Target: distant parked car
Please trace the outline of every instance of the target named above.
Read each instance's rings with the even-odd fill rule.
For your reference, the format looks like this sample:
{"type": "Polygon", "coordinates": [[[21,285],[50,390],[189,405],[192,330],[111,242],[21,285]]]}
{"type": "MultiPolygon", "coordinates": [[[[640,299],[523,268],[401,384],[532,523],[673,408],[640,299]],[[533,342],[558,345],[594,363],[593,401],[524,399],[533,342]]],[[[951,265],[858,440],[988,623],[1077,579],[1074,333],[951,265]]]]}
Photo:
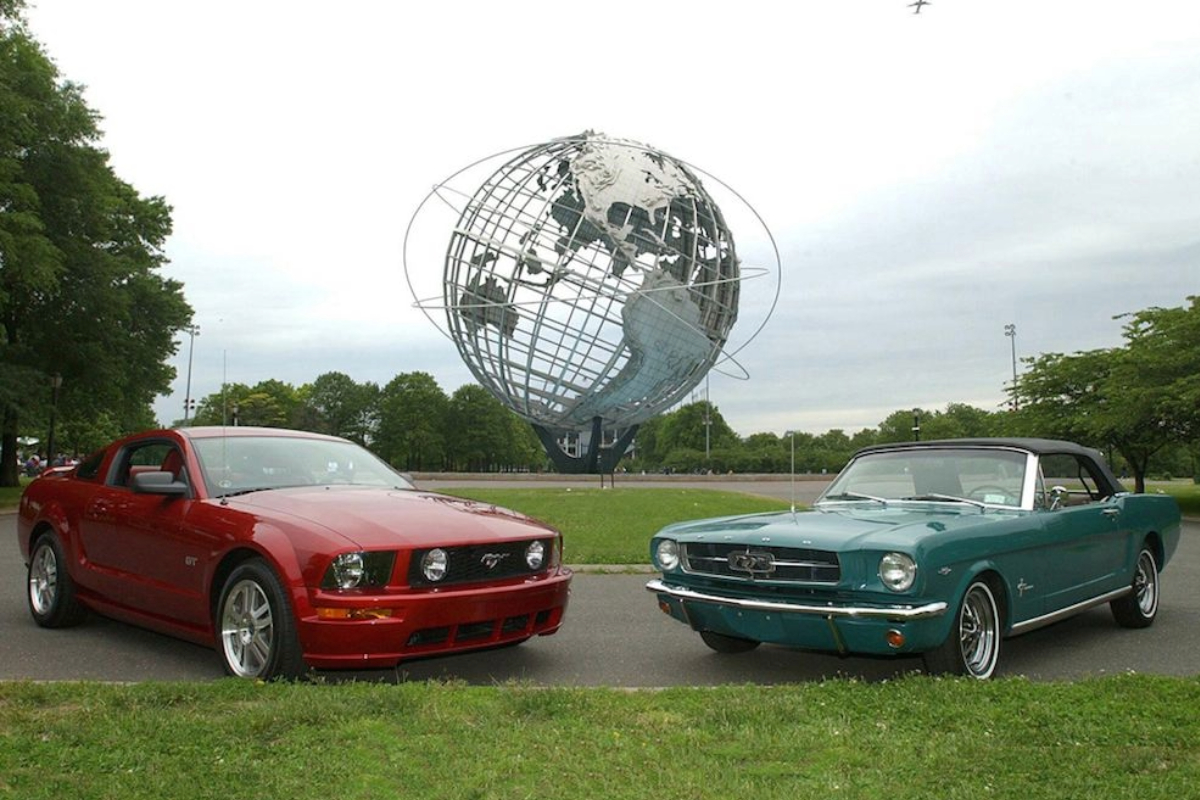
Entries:
{"type": "Polygon", "coordinates": [[[1003,638],[1044,626],[1094,606],[1108,602],[1118,625],[1138,629],[1152,624],[1158,611],[1160,573],[1178,546],[1181,520],[1178,505],[1169,496],[1132,494],[1123,489],[1098,452],[1067,442],[1032,439],[983,439],[916,442],[869,447],[858,452],[810,510],[681,522],[664,528],[651,541],[651,557],[663,576],[647,584],[664,612],[695,629],[707,645],[721,653],[745,652],[765,642],[836,653],[893,656],[922,653],[928,671],[987,679],[996,671],[1003,638]]]}
{"type": "Polygon", "coordinates": [[[250,678],[298,677],[311,668],[391,667],[404,659],[507,645],[556,632],[563,621],[572,573],[561,565],[561,534],[523,515],[489,505],[416,490],[402,475],[358,445],[339,438],[279,429],[199,427],[142,433],[114,443],[73,468],[50,471],[27,486],[19,505],[18,544],[28,566],[28,606],[36,624],[54,629],[82,621],[86,610],[215,647],[228,674],[250,678]]]}

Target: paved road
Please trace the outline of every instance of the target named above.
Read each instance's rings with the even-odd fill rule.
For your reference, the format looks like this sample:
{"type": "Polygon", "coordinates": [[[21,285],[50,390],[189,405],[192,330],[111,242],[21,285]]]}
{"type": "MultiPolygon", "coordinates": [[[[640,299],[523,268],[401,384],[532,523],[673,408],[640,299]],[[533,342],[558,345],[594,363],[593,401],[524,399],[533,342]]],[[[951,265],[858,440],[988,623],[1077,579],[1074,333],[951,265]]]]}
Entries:
{"type": "MultiPolygon", "coordinates": [[[[747,654],[726,657],[709,651],[692,631],[658,612],[653,599],[643,588],[647,575],[607,575],[577,574],[566,624],[558,634],[533,640],[517,648],[407,663],[400,670],[323,674],[327,680],[353,679],[379,681],[451,679],[482,685],[514,680],[550,685],[647,687],[741,683],[770,684],[845,676],[876,681],[921,668],[919,660],[846,659],[767,646],[747,654]]],[[[25,573],[15,542],[15,516],[0,516],[0,679],[141,681],[146,680],[211,680],[222,676],[216,652],[94,616],[78,628],[52,631],[37,628],[30,619],[24,597],[25,573]]],[[[1132,671],[1168,675],[1200,675],[1200,522],[1187,522],[1179,551],[1164,574],[1159,618],[1151,629],[1134,631],[1117,628],[1105,606],[1059,624],[1004,643],[1000,674],[1022,674],[1039,681],[1132,671]]]]}

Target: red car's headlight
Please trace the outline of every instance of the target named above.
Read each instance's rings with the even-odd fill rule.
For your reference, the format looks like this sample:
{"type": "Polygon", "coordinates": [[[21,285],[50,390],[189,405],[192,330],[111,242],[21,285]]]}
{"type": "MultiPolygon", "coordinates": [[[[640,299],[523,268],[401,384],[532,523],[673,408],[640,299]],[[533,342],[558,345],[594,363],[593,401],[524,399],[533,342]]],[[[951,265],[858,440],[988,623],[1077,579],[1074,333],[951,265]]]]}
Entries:
{"type": "Polygon", "coordinates": [[[386,585],[391,575],[395,559],[395,553],[390,551],[378,552],[362,552],[357,551],[340,554],[334,558],[327,569],[322,582],[322,588],[343,590],[380,587],[386,585]]]}

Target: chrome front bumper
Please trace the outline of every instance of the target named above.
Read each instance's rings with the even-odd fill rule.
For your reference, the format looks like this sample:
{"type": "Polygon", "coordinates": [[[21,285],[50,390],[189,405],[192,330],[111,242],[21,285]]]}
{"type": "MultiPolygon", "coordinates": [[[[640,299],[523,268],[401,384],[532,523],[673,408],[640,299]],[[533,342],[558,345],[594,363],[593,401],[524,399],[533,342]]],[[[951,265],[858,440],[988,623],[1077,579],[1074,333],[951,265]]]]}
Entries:
{"type": "Polygon", "coordinates": [[[681,601],[706,603],[755,611],[801,614],[832,618],[882,619],[896,621],[905,621],[923,619],[940,616],[947,611],[948,604],[941,601],[918,606],[853,606],[823,605],[736,598],[708,594],[667,584],[657,578],[646,583],[646,590],[656,594],[664,594],[681,601]]]}

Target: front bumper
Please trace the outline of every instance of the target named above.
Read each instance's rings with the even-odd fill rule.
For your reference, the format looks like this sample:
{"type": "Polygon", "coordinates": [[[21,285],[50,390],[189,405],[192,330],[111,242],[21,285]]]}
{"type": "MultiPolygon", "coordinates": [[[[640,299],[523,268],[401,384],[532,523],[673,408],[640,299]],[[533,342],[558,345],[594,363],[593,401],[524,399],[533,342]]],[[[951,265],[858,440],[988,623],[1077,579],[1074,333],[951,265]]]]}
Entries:
{"type": "Polygon", "coordinates": [[[392,667],[407,658],[463,652],[519,642],[536,635],[553,635],[561,625],[568,602],[571,571],[562,567],[554,574],[509,585],[485,587],[449,588],[441,590],[353,598],[353,608],[388,608],[391,616],[368,619],[329,619],[318,616],[317,608],[326,607],[335,599],[347,604],[346,599],[317,596],[299,620],[299,635],[307,665],[320,669],[392,667]]]}
{"type": "Polygon", "coordinates": [[[949,604],[940,601],[915,605],[886,605],[811,603],[724,596],[670,584],[660,578],[647,582],[646,589],[657,596],[662,611],[700,631],[706,630],[730,636],[803,648],[841,653],[894,654],[929,650],[941,643],[948,631],[945,615],[949,604]]]}

